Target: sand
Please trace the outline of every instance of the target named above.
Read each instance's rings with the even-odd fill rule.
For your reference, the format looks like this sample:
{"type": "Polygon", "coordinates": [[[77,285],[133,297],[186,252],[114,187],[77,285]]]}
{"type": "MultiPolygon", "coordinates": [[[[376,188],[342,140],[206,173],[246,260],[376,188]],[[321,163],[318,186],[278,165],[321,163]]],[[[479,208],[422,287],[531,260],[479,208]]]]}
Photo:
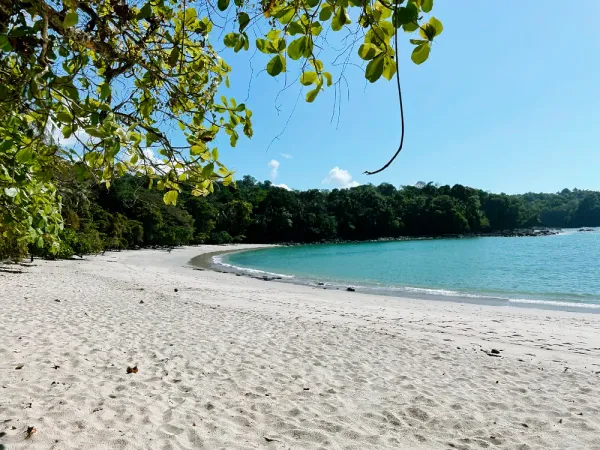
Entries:
{"type": "Polygon", "coordinates": [[[184,267],[191,257],[223,248],[205,246],[173,250],[112,253],[79,261],[37,261],[30,267],[0,265],[0,448],[81,449],[469,449],[600,448],[600,315],[393,298],[274,282],[184,267]],[[127,374],[126,369],[135,365],[139,372],[127,374]],[[37,430],[26,440],[28,426],[37,430]]]}

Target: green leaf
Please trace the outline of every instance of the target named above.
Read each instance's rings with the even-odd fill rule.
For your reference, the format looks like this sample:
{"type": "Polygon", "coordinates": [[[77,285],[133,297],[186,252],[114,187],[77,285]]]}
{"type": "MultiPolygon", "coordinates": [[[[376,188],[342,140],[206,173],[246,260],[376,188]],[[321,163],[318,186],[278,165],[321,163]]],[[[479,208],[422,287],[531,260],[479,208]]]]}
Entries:
{"type": "Polygon", "coordinates": [[[174,190],[170,190],[164,194],[163,199],[165,204],[170,205],[168,204],[176,205],[176,204],[178,197],[178,191],[174,190]]]}
{"type": "Polygon", "coordinates": [[[313,36],[319,36],[321,33],[323,28],[320,22],[313,22],[311,25],[311,32],[313,36]]]}
{"type": "Polygon", "coordinates": [[[383,21],[379,23],[379,27],[384,34],[384,38],[385,40],[385,36],[390,37],[394,35],[395,31],[395,29],[391,22],[387,21],[383,21]]]}
{"type": "Polygon", "coordinates": [[[8,139],[1,142],[0,143],[0,152],[4,152],[13,147],[14,143],[15,142],[11,139],[8,139]]]}
{"type": "Polygon", "coordinates": [[[288,47],[287,52],[289,57],[294,60],[298,60],[302,55],[304,51],[306,36],[303,36],[291,42],[288,47]]]}
{"type": "Polygon", "coordinates": [[[77,12],[73,11],[69,11],[66,15],[64,20],[63,23],[63,27],[66,28],[72,27],[78,23],[78,16],[77,12]]]}
{"type": "Polygon", "coordinates": [[[231,48],[235,47],[238,42],[239,36],[239,34],[232,32],[229,33],[224,36],[224,43],[227,47],[231,48]]]}
{"type": "Polygon", "coordinates": [[[72,122],[73,118],[73,117],[69,112],[65,111],[61,111],[56,114],[57,121],[64,123],[68,123],[72,122]]]}
{"type": "Polygon", "coordinates": [[[214,164],[212,163],[210,163],[208,164],[202,168],[202,176],[206,179],[210,178],[214,172],[214,164]]]}
{"type": "Polygon", "coordinates": [[[324,21],[325,21],[329,20],[333,12],[331,6],[328,4],[324,4],[319,14],[319,20],[324,21]]]}
{"type": "Polygon", "coordinates": [[[427,41],[432,41],[434,38],[436,34],[436,30],[431,24],[427,23],[420,27],[419,32],[419,33],[423,38],[429,40],[427,41]]]}
{"type": "Polygon", "coordinates": [[[306,33],[306,29],[304,25],[297,21],[293,22],[292,22],[288,25],[287,32],[289,35],[293,36],[297,34],[304,34],[306,33]]]}
{"type": "Polygon", "coordinates": [[[287,24],[291,22],[291,21],[294,17],[296,13],[296,11],[294,7],[290,6],[288,7],[283,8],[274,16],[283,24],[287,24]]]}
{"type": "Polygon", "coordinates": [[[393,58],[386,55],[384,58],[384,67],[382,75],[388,80],[388,81],[392,79],[396,72],[396,68],[395,61],[393,58]]]}
{"type": "Polygon", "coordinates": [[[150,1],[141,8],[137,15],[137,19],[140,20],[146,19],[150,17],[152,14],[152,10],[150,1]]]}
{"type": "Polygon", "coordinates": [[[339,21],[342,26],[348,23],[350,23],[350,20],[346,10],[344,7],[340,7],[337,14],[339,17],[339,21]]]}
{"type": "Polygon", "coordinates": [[[104,82],[100,85],[99,90],[99,92],[101,100],[106,100],[111,94],[111,88],[109,83],[108,82],[104,82]]]}
{"type": "Polygon", "coordinates": [[[272,29],[267,33],[266,37],[270,40],[274,40],[278,38],[280,34],[281,31],[277,29],[272,29]]]}
{"type": "Polygon", "coordinates": [[[323,64],[321,60],[316,60],[310,59],[309,61],[312,66],[319,72],[323,70],[323,64]]]}
{"type": "Polygon", "coordinates": [[[234,52],[236,53],[240,51],[244,46],[245,42],[245,39],[240,35],[238,40],[234,48],[234,52]]]}
{"type": "Polygon", "coordinates": [[[217,148],[214,148],[212,151],[212,156],[213,160],[217,161],[219,158],[219,153],[217,148]]]}
{"type": "Polygon", "coordinates": [[[137,153],[135,153],[131,156],[130,160],[130,164],[134,165],[138,162],[139,156],[137,153]]]}
{"type": "Polygon", "coordinates": [[[278,53],[278,50],[276,49],[271,41],[263,39],[257,39],[256,42],[257,49],[263,53],[272,53],[270,54],[278,53]]]}
{"type": "Polygon", "coordinates": [[[331,86],[333,82],[331,73],[327,72],[323,72],[322,74],[325,78],[327,82],[327,86],[331,86]]]}
{"type": "Polygon", "coordinates": [[[199,155],[205,152],[206,147],[205,146],[197,145],[193,145],[190,149],[190,154],[194,156],[199,155]]]}
{"type": "Polygon", "coordinates": [[[318,78],[317,73],[313,71],[309,71],[311,72],[305,72],[301,75],[300,79],[300,83],[303,85],[307,86],[312,84],[316,82],[318,78]]]}
{"type": "Polygon", "coordinates": [[[61,131],[62,131],[63,137],[65,139],[69,139],[71,136],[73,132],[73,128],[71,126],[67,125],[63,127],[61,131]]]}
{"type": "Polygon", "coordinates": [[[359,57],[364,60],[372,60],[375,56],[376,58],[377,54],[381,53],[381,49],[373,44],[369,43],[365,44],[363,44],[359,47],[358,52],[359,57]]]}
{"type": "Polygon", "coordinates": [[[382,76],[384,68],[384,59],[383,55],[379,55],[369,62],[368,66],[367,64],[365,75],[366,79],[372,83],[378,80],[382,76]]]}
{"type": "Polygon", "coordinates": [[[184,18],[186,25],[193,25],[197,18],[197,13],[195,8],[186,8],[184,14],[184,18]]]}
{"type": "Polygon", "coordinates": [[[250,18],[248,14],[244,12],[242,12],[238,14],[238,18],[239,28],[240,32],[242,32],[250,22],[250,18]]]}
{"type": "Polygon", "coordinates": [[[311,56],[312,50],[312,43],[310,39],[306,36],[302,36],[291,43],[288,47],[288,55],[292,60],[297,60],[303,56],[307,58],[311,56]]]}
{"type": "Polygon", "coordinates": [[[429,21],[429,23],[436,31],[436,36],[439,36],[443,31],[443,25],[441,21],[434,17],[431,17],[429,21]]]}
{"type": "Polygon", "coordinates": [[[433,0],[420,0],[421,8],[423,12],[428,13],[432,10],[433,6],[433,0]]]}
{"type": "Polygon", "coordinates": [[[316,98],[320,91],[320,86],[318,86],[313,90],[309,91],[306,95],[306,101],[310,103],[312,103],[316,98]]]}
{"type": "Polygon", "coordinates": [[[133,144],[134,145],[138,145],[141,141],[142,138],[141,137],[140,133],[136,132],[132,132],[129,134],[129,138],[133,144]]]}
{"type": "Polygon", "coordinates": [[[88,127],[84,129],[86,133],[93,137],[100,138],[101,138],[105,137],[106,133],[102,130],[95,127],[88,127]]]}
{"type": "Polygon", "coordinates": [[[417,23],[413,22],[412,22],[402,25],[402,27],[405,32],[412,32],[416,31],[419,27],[417,23]]]}
{"type": "Polygon", "coordinates": [[[228,1],[230,0],[218,0],[217,6],[220,11],[225,11],[228,7],[230,2],[228,1]]]}
{"type": "Polygon", "coordinates": [[[282,55],[278,54],[270,60],[268,64],[266,69],[269,74],[274,77],[280,74],[281,72],[285,72],[285,60],[282,55]]]}
{"type": "Polygon", "coordinates": [[[345,8],[339,7],[334,17],[331,22],[331,27],[333,31],[340,31],[345,24],[351,23],[350,19],[347,14],[345,8]]]}
{"type": "Polygon", "coordinates": [[[421,64],[427,60],[430,52],[430,43],[426,43],[418,46],[414,49],[411,55],[412,61],[416,64],[421,64]]]}
{"type": "Polygon", "coordinates": [[[179,46],[175,45],[177,46],[174,46],[169,55],[168,62],[171,67],[174,67],[177,63],[178,59],[179,61],[180,53],[179,46]]]}
{"type": "Polygon", "coordinates": [[[319,4],[319,0],[305,0],[306,5],[310,8],[314,8],[315,7],[319,4]]]}
{"type": "Polygon", "coordinates": [[[31,92],[34,98],[40,98],[40,93],[38,84],[36,79],[35,77],[31,79],[30,86],[31,92]]]}
{"type": "Polygon", "coordinates": [[[408,3],[406,7],[402,7],[398,8],[398,10],[394,12],[392,18],[392,22],[396,28],[398,28],[403,25],[412,23],[416,21],[418,17],[418,11],[416,7],[413,3],[408,3]]]}
{"type": "Polygon", "coordinates": [[[0,49],[4,52],[10,52],[12,49],[12,45],[11,45],[7,35],[3,34],[1,35],[0,36],[0,49]]]}
{"type": "Polygon", "coordinates": [[[33,151],[31,147],[28,147],[23,149],[18,152],[17,153],[15,157],[16,161],[21,164],[25,164],[31,162],[33,159],[33,151]]]}

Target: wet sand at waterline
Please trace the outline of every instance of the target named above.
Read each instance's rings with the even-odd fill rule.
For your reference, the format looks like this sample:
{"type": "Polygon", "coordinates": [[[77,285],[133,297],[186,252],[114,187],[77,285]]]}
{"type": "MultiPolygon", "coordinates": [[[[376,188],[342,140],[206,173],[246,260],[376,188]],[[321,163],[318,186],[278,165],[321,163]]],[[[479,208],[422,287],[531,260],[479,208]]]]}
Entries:
{"type": "MultiPolygon", "coordinates": [[[[70,261],[35,261],[33,266],[1,266],[0,277],[0,443],[7,448],[106,449],[188,448],[193,449],[341,449],[600,448],[600,315],[379,296],[249,278],[188,267],[188,261],[199,254],[220,251],[224,247],[202,246],[163,251],[130,251],[70,261]],[[127,368],[137,367],[137,373],[127,373],[127,368]],[[36,428],[28,437],[28,427],[36,428]]],[[[232,251],[252,246],[228,246],[232,251]]]]}

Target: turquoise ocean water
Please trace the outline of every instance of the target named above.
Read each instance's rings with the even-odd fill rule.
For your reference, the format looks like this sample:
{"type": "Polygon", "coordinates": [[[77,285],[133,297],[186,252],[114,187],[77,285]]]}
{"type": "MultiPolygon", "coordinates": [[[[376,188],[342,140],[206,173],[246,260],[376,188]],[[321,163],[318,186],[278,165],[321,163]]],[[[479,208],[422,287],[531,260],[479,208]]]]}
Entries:
{"type": "Polygon", "coordinates": [[[272,248],[228,254],[219,257],[214,261],[230,268],[260,275],[278,274],[288,281],[312,284],[324,283],[331,288],[352,286],[361,291],[383,294],[468,302],[600,312],[600,229],[589,232],[565,231],[557,236],[541,237],[503,238],[498,237],[404,241],[346,244],[327,244],[272,248]]]}

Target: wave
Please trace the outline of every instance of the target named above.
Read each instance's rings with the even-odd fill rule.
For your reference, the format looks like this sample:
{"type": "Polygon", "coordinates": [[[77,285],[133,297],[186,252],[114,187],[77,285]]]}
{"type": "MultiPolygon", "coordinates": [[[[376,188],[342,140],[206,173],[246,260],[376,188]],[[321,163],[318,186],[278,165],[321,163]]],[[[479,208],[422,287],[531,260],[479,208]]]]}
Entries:
{"type": "Polygon", "coordinates": [[[557,300],[537,299],[515,298],[478,294],[441,289],[421,288],[406,286],[404,287],[398,287],[376,288],[377,289],[383,289],[391,291],[398,291],[411,292],[428,295],[450,297],[461,298],[478,299],[481,301],[498,301],[512,303],[516,303],[538,305],[543,305],[559,307],[577,308],[596,309],[600,309],[600,304],[588,303],[581,303],[557,300]]]}
{"type": "MultiPolygon", "coordinates": [[[[450,300],[460,301],[460,299],[468,299],[472,302],[484,304],[496,303],[517,305],[527,305],[560,309],[600,309],[600,304],[590,303],[581,303],[559,300],[516,298],[504,297],[500,295],[481,294],[442,289],[407,286],[376,286],[365,284],[345,283],[340,280],[324,280],[317,285],[331,287],[345,287],[350,286],[367,292],[391,295],[405,293],[435,297],[446,297],[450,300]]],[[[295,276],[238,266],[224,262],[223,255],[217,255],[212,258],[214,264],[228,269],[232,271],[254,276],[262,276],[277,277],[302,284],[316,285],[318,280],[309,278],[303,279],[296,278],[295,276]]]]}
{"type": "Polygon", "coordinates": [[[217,255],[212,258],[214,264],[231,269],[232,271],[251,274],[256,275],[270,276],[279,277],[287,279],[291,279],[295,278],[294,276],[265,271],[257,269],[253,269],[244,267],[237,266],[227,263],[223,261],[222,255],[217,255]]]}
{"type": "Polygon", "coordinates": [[[425,288],[421,288],[406,286],[401,287],[393,287],[379,288],[382,289],[404,291],[432,295],[439,295],[453,297],[480,298],[492,298],[496,299],[499,297],[492,297],[484,295],[461,292],[449,290],[441,289],[425,288]]]}
{"type": "Polygon", "coordinates": [[[510,303],[521,303],[526,304],[545,305],[559,307],[579,308],[594,309],[600,309],[600,304],[582,303],[577,303],[561,301],[544,300],[528,299],[506,299],[510,303]]]}

